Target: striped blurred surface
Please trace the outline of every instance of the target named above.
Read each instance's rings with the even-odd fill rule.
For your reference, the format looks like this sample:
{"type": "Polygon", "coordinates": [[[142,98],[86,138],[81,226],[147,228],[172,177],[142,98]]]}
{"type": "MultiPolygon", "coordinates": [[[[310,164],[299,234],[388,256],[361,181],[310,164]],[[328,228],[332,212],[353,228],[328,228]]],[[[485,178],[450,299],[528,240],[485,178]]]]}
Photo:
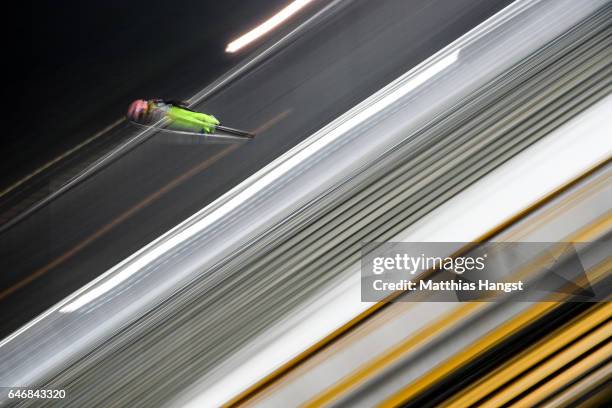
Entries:
{"type": "MultiPolygon", "coordinates": [[[[397,293],[403,302],[364,303],[359,300],[359,265],[362,243],[391,241],[502,242],[539,242],[584,244],[586,283],[601,293],[610,293],[612,232],[612,142],[609,129],[612,106],[612,5],[606,1],[518,1],[385,87],[200,212],[0,343],[0,384],[31,384],[68,390],[67,401],[36,401],[37,406],[189,406],[248,405],[278,407],[295,406],[570,406],[603,404],[609,394],[611,313],[609,302],[573,302],[568,292],[560,303],[542,294],[537,302],[516,301],[511,295],[495,302],[430,302],[411,293],[397,293]]],[[[532,281],[552,272],[534,261],[516,267],[511,273],[532,281]]],[[[448,256],[467,250],[458,244],[448,256]]]]}

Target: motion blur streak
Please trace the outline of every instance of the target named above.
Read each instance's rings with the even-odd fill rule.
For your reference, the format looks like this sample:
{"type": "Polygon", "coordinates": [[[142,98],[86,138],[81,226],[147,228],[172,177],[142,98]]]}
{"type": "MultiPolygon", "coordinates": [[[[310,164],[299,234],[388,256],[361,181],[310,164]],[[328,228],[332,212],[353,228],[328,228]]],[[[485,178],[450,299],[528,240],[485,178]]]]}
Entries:
{"type": "MultiPolygon", "coordinates": [[[[606,134],[607,111],[610,109],[612,100],[608,96],[588,109],[584,114],[580,114],[581,110],[577,109],[578,116],[563,126],[558,127],[546,138],[525,152],[538,151],[537,155],[521,159],[520,154],[515,160],[508,163],[510,169],[516,168],[526,170],[521,172],[514,171],[498,181],[501,177],[498,173],[492,180],[493,188],[486,189],[466,204],[453,210],[455,215],[441,220],[432,219],[428,221],[439,230],[450,221],[460,220],[486,197],[501,197],[489,207],[481,207],[476,216],[450,231],[446,227],[443,233],[415,236],[409,236],[405,239],[410,242],[429,240],[433,238],[443,241],[453,240],[466,241],[477,239],[478,234],[469,236],[476,229],[488,225],[487,220],[494,216],[499,217],[507,206],[528,198],[523,205],[531,205],[530,201],[549,189],[553,190],[564,183],[567,177],[575,177],[608,159],[611,151],[610,141],[606,134]],[[546,173],[536,177],[543,166],[547,166],[546,173]],[[511,184],[516,188],[510,189],[511,184]]],[[[520,136],[512,132],[519,131],[524,136],[530,131],[524,123],[532,123],[541,129],[549,129],[553,126],[542,126],[556,115],[549,113],[554,106],[562,106],[564,110],[570,106],[564,103],[554,102],[556,96],[551,99],[544,95],[564,95],[563,100],[567,100],[575,93],[569,91],[566,85],[573,87],[577,82],[567,81],[567,75],[571,78],[574,74],[572,70],[582,70],[566,63],[571,60],[577,62],[571,53],[558,60],[558,55],[540,55],[557,61],[531,78],[527,83],[528,92],[506,93],[506,99],[500,101],[501,110],[492,107],[483,114],[471,116],[475,124],[483,123],[486,125],[474,128],[476,133],[471,141],[478,140],[478,136],[497,131],[496,126],[515,136],[513,142],[519,140],[520,136]],[[549,112],[547,117],[535,113],[536,111],[549,112]],[[525,102],[511,101],[517,95],[525,102]],[[554,86],[554,78],[558,78],[560,82],[554,86]],[[538,118],[538,123],[533,122],[534,118],[538,118]],[[556,86],[563,86],[555,91],[556,86]],[[521,112],[528,113],[525,117],[521,112]],[[534,100],[533,95],[538,95],[534,100]]],[[[194,402],[194,406],[210,398],[214,401],[216,396],[221,394],[235,383],[248,380],[252,372],[258,372],[261,376],[261,368],[283,359],[279,355],[282,350],[295,349],[294,344],[301,344],[304,350],[312,345],[307,340],[314,328],[331,321],[329,315],[340,314],[348,309],[361,310],[354,306],[354,300],[359,301],[358,284],[356,294],[344,303],[331,301],[320,310],[319,320],[303,314],[285,326],[285,331],[290,330],[301,334],[289,338],[281,329],[270,333],[259,345],[262,349],[259,355],[252,359],[243,354],[244,368],[240,362],[240,358],[236,358],[238,368],[217,383],[203,383],[200,389],[202,396],[194,402]],[[254,365],[250,364],[251,360],[257,360],[258,364],[254,365]],[[268,348],[267,342],[273,342],[268,348]],[[332,312],[338,310],[343,312],[332,312]]],[[[584,61],[587,65],[599,61],[590,73],[605,72],[605,78],[600,84],[598,74],[590,81],[583,82],[576,90],[578,94],[597,81],[601,93],[595,94],[604,95],[609,93],[610,85],[609,69],[599,70],[606,66],[606,52],[600,53],[610,45],[607,41],[601,42],[602,38],[609,38],[609,27],[604,25],[603,33],[601,25],[607,12],[603,11],[600,15],[596,30],[590,31],[591,21],[584,23],[586,38],[593,36],[591,40],[584,42],[584,37],[577,31],[574,37],[569,36],[557,42],[558,50],[563,55],[570,47],[560,46],[565,41],[576,42],[579,46],[574,52],[585,57],[584,61]],[[600,57],[587,57],[591,52],[583,53],[591,48],[600,57]]],[[[296,395],[304,393],[314,393],[316,388],[313,384],[317,378],[327,378],[330,383],[341,378],[342,371],[338,370],[331,374],[328,368],[323,370],[300,382],[296,382],[294,387],[278,395],[276,399],[270,398],[270,406],[296,401],[296,395]],[[307,392],[301,384],[309,384],[307,392]]],[[[411,170],[416,175],[422,176],[433,166],[437,166],[440,161],[450,160],[452,155],[457,153],[443,148],[439,153],[441,158],[436,162],[435,154],[431,153],[432,157],[424,156],[424,162],[405,167],[389,175],[388,179],[392,186],[401,186],[397,180],[406,177],[405,184],[416,182],[415,178],[409,179],[411,170]]],[[[407,193],[397,197],[394,206],[399,206],[407,200],[414,199],[418,206],[422,201],[412,197],[447,175],[449,171],[454,171],[454,166],[447,166],[434,177],[417,186],[406,188],[407,193]]],[[[373,223],[388,215],[389,211],[395,211],[394,207],[390,205],[371,215],[370,221],[363,216],[355,219],[356,226],[353,231],[357,230],[359,224],[373,223]]],[[[319,234],[312,232],[303,235],[309,240],[302,245],[314,245],[314,239],[325,239],[323,234],[330,234],[330,230],[326,230],[319,234]],[[309,234],[316,235],[312,242],[309,234]]],[[[334,221],[347,215],[348,207],[341,207],[330,216],[334,221]]],[[[319,251],[318,258],[327,256],[326,251],[334,251],[330,246],[319,251]]],[[[464,139],[460,138],[460,132],[453,133],[457,147],[464,139]]],[[[361,196],[358,206],[373,195],[370,192],[361,196]]],[[[395,218],[388,217],[390,225],[403,213],[395,212],[395,218]]],[[[600,205],[605,203],[610,191],[600,199],[600,205]]],[[[408,327],[412,327],[423,322],[411,321],[408,327]]],[[[590,210],[584,210],[580,218],[588,215],[590,210]]],[[[333,325],[331,331],[340,326],[344,322],[340,322],[337,326],[333,325]]],[[[345,240],[350,232],[344,232],[343,239],[345,240]]],[[[486,157],[482,157],[478,163],[482,164],[486,157]]],[[[343,257],[346,252],[335,252],[343,257]]],[[[389,193],[397,193],[391,187],[389,193]]],[[[521,211],[522,207],[516,207],[515,211],[521,211]]],[[[313,256],[311,262],[316,262],[317,258],[313,256]]],[[[534,66],[530,61],[527,66],[534,66]]],[[[342,241],[335,245],[342,246],[342,241]]],[[[358,278],[351,281],[360,282],[358,278]]],[[[516,78],[514,84],[519,84],[516,78]]],[[[282,268],[288,268],[285,263],[282,268]]],[[[609,180],[608,176],[602,180],[609,180]]],[[[394,240],[398,238],[386,238],[394,240]]]]}
{"type": "MultiPolygon", "coordinates": [[[[245,179],[191,217],[135,253],[0,343],[0,384],[66,388],[70,396],[63,406],[215,406],[241,403],[275,407],[311,404],[350,406],[410,404],[420,407],[449,401],[478,378],[494,373],[496,368],[597,305],[554,301],[548,292],[534,294],[536,302],[521,302],[510,295],[492,303],[425,302],[414,293],[396,293],[411,306],[397,304],[369,305],[355,297],[363,242],[402,240],[420,226],[420,241],[463,234],[503,241],[545,242],[548,250],[559,251],[558,241],[583,240],[585,279],[598,300],[605,294],[609,277],[610,211],[610,139],[604,124],[612,103],[610,61],[610,1],[518,0],[433,54],[422,55],[417,66],[398,64],[404,69],[392,75],[354,105],[337,95],[344,78],[357,68],[377,70],[407,47],[405,29],[420,20],[404,8],[406,1],[352,2],[342,13],[354,12],[345,38],[351,39],[379,15],[384,16],[376,41],[359,41],[361,60],[341,51],[352,46],[330,35],[346,27],[334,23],[303,37],[208,101],[237,115],[272,116],[289,108],[294,112],[267,133],[228,156],[227,177],[248,158],[241,153],[259,154],[262,144],[285,141],[292,132],[311,132],[310,136],[245,179]],[[329,66],[316,57],[320,45],[330,52],[329,66]],[[297,84],[297,88],[277,90],[278,84],[297,84]],[[480,202],[499,203],[483,211],[480,202]],[[335,331],[334,339],[316,346],[335,331]],[[468,216],[467,228],[456,227],[468,216]],[[349,295],[336,300],[337,292],[349,295]]],[[[538,282],[552,276],[539,251],[508,269],[506,277],[538,282]]],[[[187,148],[165,163],[170,153],[165,144],[156,157],[168,167],[190,168],[189,155],[200,163],[204,157],[187,148]]],[[[576,350],[594,355],[578,371],[594,376],[600,343],[589,350],[576,342],[576,350]]],[[[183,199],[215,182],[214,176],[199,180],[185,181],[183,199]]],[[[550,286],[562,301],[576,298],[565,290],[565,281],[550,286]]],[[[129,160],[120,164],[146,172],[148,161],[129,160]]],[[[521,398],[541,398],[525,394],[535,383],[518,386],[521,398]]],[[[447,255],[464,253],[466,248],[458,241],[447,255]]],[[[169,175],[155,170],[150,179],[169,175]]],[[[161,209],[146,221],[165,215],[161,209]]],[[[506,400],[506,394],[484,396],[506,400]]],[[[598,330],[595,322],[584,330],[598,330]]],[[[431,23],[421,33],[431,33],[431,23]]]]}
{"type": "Polygon", "coordinates": [[[284,22],[313,0],[295,0],[269,19],[237,39],[229,43],[226,48],[226,52],[233,53],[237,51],[260,38],[284,22]]]}
{"type": "MultiPolygon", "coordinates": [[[[286,119],[266,130],[265,134],[233,152],[132,215],[63,262],[0,301],[0,331],[4,337],[192,215],[212,202],[312,134],[506,5],[511,0],[387,0],[380,2],[365,0],[335,0],[314,3],[267,37],[263,44],[234,69],[200,92],[198,72],[181,81],[194,83],[193,108],[213,113],[236,127],[253,130],[264,121],[290,109],[286,119]],[[419,39],[407,43],[404,38],[419,39]]],[[[131,125],[122,124],[100,139],[119,149],[102,150],[102,161],[94,160],[94,165],[78,167],[79,172],[45,179],[43,193],[50,185],[51,199],[14,225],[0,233],[0,269],[6,272],[0,275],[2,289],[13,286],[63,255],[129,209],[223,148],[218,145],[200,145],[195,139],[148,132],[141,136],[131,125]]],[[[378,139],[370,132],[371,141],[378,139]]]]}
{"type": "MultiPolygon", "coordinates": [[[[109,230],[131,216],[134,213],[169,191],[208,167],[213,164],[239,147],[238,145],[233,145],[226,148],[214,156],[206,160],[182,175],[124,213],[119,217],[108,224],[89,237],[63,256],[59,258],[52,264],[34,275],[37,276],[55,266],[66,259],[109,230]]],[[[64,306],[59,311],[63,313],[73,312],[99,297],[130,277],[133,273],[137,271],[138,265],[129,269],[123,270],[121,274],[118,274],[64,306]]],[[[2,297],[2,293],[0,293],[0,298],[2,297]]]]}
{"type": "Polygon", "coordinates": [[[112,129],[119,125],[123,122],[123,118],[116,121],[88,138],[74,147],[48,162],[25,177],[19,180],[2,191],[0,193],[0,197],[5,195],[45,170],[54,164],[64,159],[68,156],[76,152],[90,143],[104,135],[112,129]]]}
{"type": "MultiPolygon", "coordinates": [[[[561,302],[515,303],[510,301],[501,305],[487,303],[465,304],[441,303],[396,303],[383,308],[285,375],[251,401],[258,406],[276,406],[300,394],[315,394],[321,385],[331,387],[311,402],[313,406],[329,405],[331,396],[337,404],[350,406],[359,403],[370,406],[386,395],[393,395],[393,390],[402,383],[411,385],[387,401],[387,406],[395,406],[412,398],[414,402],[411,406],[434,406],[457,390],[466,390],[464,383],[455,385],[455,381],[474,381],[464,399],[457,399],[457,407],[473,406],[488,390],[503,386],[499,379],[506,373],[508,378],[519,373],[511,366],[503,371],[495,371],[487,382],[477,381],[480,377],[456,372],[476,358],[486,359],[494,344],[502,345],[512,335],[525,327],[543,325],[555,310],[566,308],[561,302]],[[450,374],[454,377],[451,383],[444,382],[450,374]],[[474,341],[468,349],[464,347],[474,341]],[[308,392],[304,387],[308,383],[308,392]]],[[[612,226],[605,204],[611,193],[609,180],[612,173],[610,166],[600,166],[597,170],[521,216],[516,222],[496,232],[489,238],[498,241],[512,240],[536,241],[556,238],[563,241],[595,241],[610,234],[612,226]],[[596,219],[584,228],[580,227],[585,219],[596,219]],[[564,236],[568,231],[575,231],[569,236],[564,236]]],[[[577,318],[578,325],[567,333],[562,326],[548,344],[535,345],[546,352],[536,350],[521,358],[532,367],[564,347],[563,342],[570,343],[611,317],[610,308],[604,303],[601,307],[594,303],[592,310],[597,313],[587,320],[577,318]]],[[[603,254],[601,264],[596,262],[588,274],[592,284],[610,277],[610,254],[603,254]]],[[[529,273],[538,273],[536,268],[529,273]]]]}
{"type": "MultiPolygon", "coordinates": [[[[233,145],[226,148],[215,155],[196,166],[147,198],[112,222],[81,243],[68,253],[56,260],[55,263],[62,262],[70,256],[104,233],[159,197],[210,166],[241,146],[233,145]]],[[[114,276],[92,290],[87,292],[73,301],[62,307],[59,311],[62,313],[72,312],[101,296],[128,278],[139,269],[136,266],[130,269],[126,269],[120,274],[114,276]]],[[[256,133],[263,132],[286,116],[290,111],[285,111],[263,124],[255,130],[256,133]]],[[[47,271],[55,265],[53,264],[47,266],[33,275],[32,279],[47,271]]],[[[0,299],[9,293],[0,292],[0,299]]],[[[18,288],[9,288],[11,292],[18,288]]]]}

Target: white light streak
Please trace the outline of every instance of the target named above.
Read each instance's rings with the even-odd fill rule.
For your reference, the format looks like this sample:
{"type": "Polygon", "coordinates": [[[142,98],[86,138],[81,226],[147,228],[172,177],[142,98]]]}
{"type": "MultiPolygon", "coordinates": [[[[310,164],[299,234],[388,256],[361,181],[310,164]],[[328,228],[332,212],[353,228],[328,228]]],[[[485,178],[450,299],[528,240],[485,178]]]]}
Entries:
{"type": "Polygon", "coordinates": [[[253,29],[237,39],[229,43],[226,48],[226,52],[233,53],[246,46],[269,32],[289,18],[313,0],[295,0],[272,17],[253,29]]]}

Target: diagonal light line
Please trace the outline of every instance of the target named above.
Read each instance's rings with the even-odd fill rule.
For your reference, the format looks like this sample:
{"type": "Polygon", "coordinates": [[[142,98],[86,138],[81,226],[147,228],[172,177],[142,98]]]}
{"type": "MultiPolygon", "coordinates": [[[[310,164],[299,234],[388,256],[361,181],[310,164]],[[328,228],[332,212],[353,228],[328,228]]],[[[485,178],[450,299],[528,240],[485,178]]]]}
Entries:
{"type": "Polygon", "coordinates": [[[295,0],[273,16],[261,24],[232,42],[230,42],[226,48],[226,52],[231,53],[235,52],[263,36],[281,24],[313,0],[295,0]]]}

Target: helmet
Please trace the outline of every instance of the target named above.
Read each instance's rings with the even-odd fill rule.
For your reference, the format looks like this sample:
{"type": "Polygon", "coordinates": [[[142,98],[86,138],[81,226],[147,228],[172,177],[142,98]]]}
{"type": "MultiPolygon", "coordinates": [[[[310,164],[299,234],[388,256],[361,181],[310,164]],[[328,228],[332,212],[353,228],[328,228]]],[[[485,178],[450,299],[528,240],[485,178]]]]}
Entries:
{"type": "Polygon", "coordinates": [[[141,119],[147,113],[148,109],[148,102],[141,99],[139,99],[132,102],[128,108],[127,117],[131,120],[137,121],[141,119]]]}

